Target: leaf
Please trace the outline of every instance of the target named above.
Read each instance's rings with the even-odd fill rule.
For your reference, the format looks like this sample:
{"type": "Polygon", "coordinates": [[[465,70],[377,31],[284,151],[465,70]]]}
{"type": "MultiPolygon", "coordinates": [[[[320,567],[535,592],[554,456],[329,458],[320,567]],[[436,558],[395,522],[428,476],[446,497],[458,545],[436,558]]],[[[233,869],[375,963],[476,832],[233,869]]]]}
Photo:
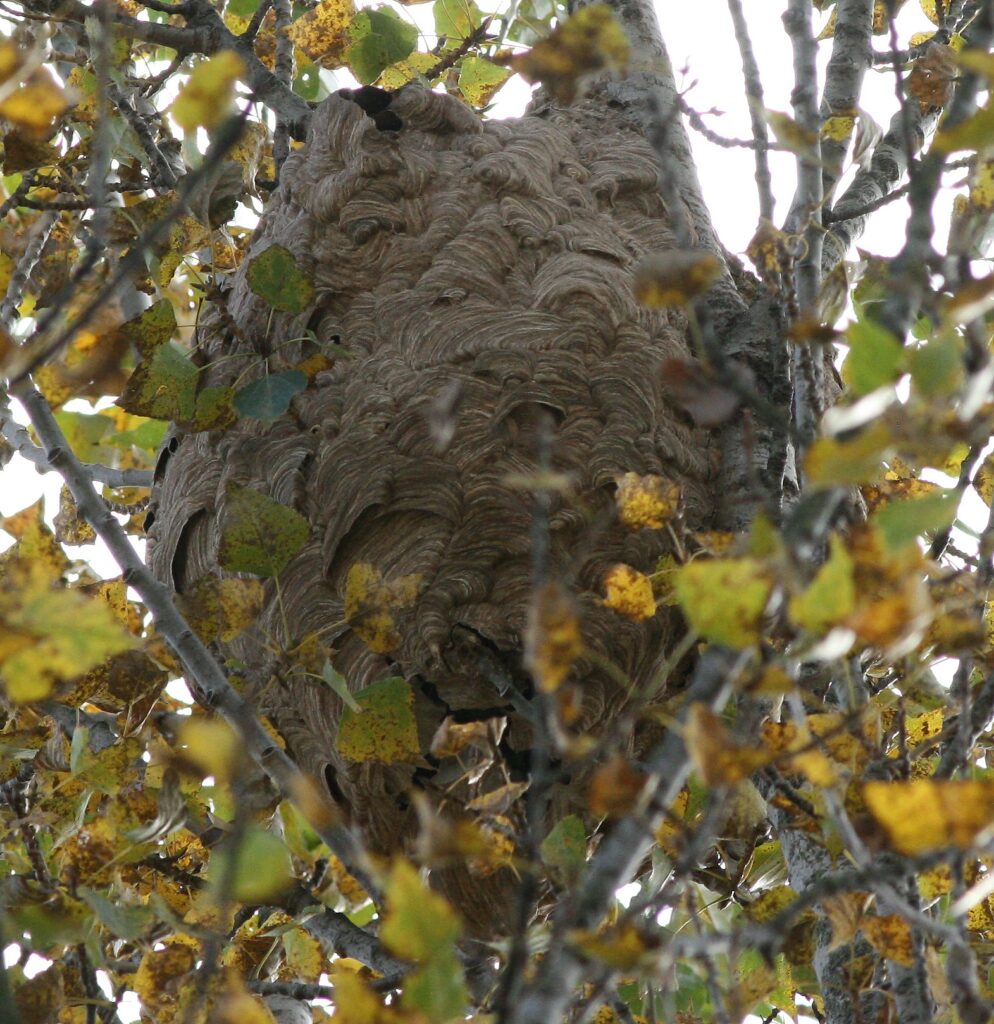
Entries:
{"type": "Polygon", "coordinates": [[[313,284],[302,272],[296,259],[291,252],[282,245],[274,244],[247,262],[248,282],[253,292],[275,309],[295,313],[302,312],[312,300],[314,293],[313,284]]]}
{"type": "Polygon", "coordinates": [[[564,682],[583,650],[578,613],[574,600],[564,588],[555,583],[548,583],[536,592],[531,605],[526,640],[526,664],[542,690],[553,693],[564,682]]]}
{"type": "Polygon", "coordinates": [[[426,1020],[427,1024],[447,1024],[465,1019],[468,997],[461,966],[453,951],[446,955],[436,955],[404,978],[400,1007],[413,1014],[416,1021],[426,1020]]]}
{"type": "Polygon", "coordinates": [[[483,15],[475,0],[435,0],[433,7],[434,24],[436,35],[445,38],[448,47],[453,48],[469,38],[482,22],[483,15]]]}
{"type": "Polygon", "coordinates": [[[273,421],[286,412],[293,397],[304,390],[308,383],[306,375],[297,369],[269,375],[253,382],[235,393],[233,400],[233,406],[241,415],[266,421],[273,421]]]}
{"type": "Polygon", "coordinates": [[[133,647],[135,640],[121,627],[104,601],[84,596],[80,591],[54,586],[44,562],[26,560],[16,556],[0,565],[0,676],[7,698],[15,704],[46,699],[59,682],[74,679],[113,655],[133,647]]]}
{"type": "Polygon", "coordinates": [[[689,709],[684,731],[684,741],[695,769],[705,783],[710,786],[725,786],[732,785],[750,777],[757,769],[771,761],[771,753],[761,748],[742,745],[735,740],[722,720],[702,702],[695,702],[689,709]]]}
{"type": "Polygon", "coordinates": [[[325,68],[333,70],[345,64],[345,54],[351,40],[348,30],[356,13],[353,0],[322,0],[314,8],[299,18],[285,31],[295,44],[309,57],[325,68]]]}
{"type": "Polygon", "coordinates": [[[176,747],[186,761],[190,762],[206,776],[210,775],[220,780],[230,780],[242,764],[243,748],[241,739],[225,721],[198,716],[191,716],[182,721],[176,735],[176,747]]]}
{"type": "Polygon", "coordinates": [[[643,258],[635,269],[634,292],[637,301],[650,308],[661,308],[687,305],[695,298],[707,291],[722,273],[722,264],[714,254],[704,250],[675,249],[664,253],[654,253],[643,258]]]}
{"type": "Polygon", "coordinates": [[[361,712],[362,708],[352,695],[344,678],[335,669],[330,660],[326,659],[322,668],[322,677],[348,708],[355,712],[361,712]]]}
{"type": "Polygon", "coordinates": [[[112,900],[98,892],[82,885],[77,891],[79,896],[94,912],[100,922],[116,937],[130,941],[136,939],[154,922],[155,918],[150,907],[141,905],[123,903],[118,900],[112,900]]]}
{"type": "Polygon", "coordinates": [[[413,52],[405,58],[395,62],[388,67],[384,69],[377,80],[377,84],[385,90],[395,90],[407,83],[427,74],[439,65],[439,57],[435,54],[423,52],[413,52]]]}
{"type": "Polygon", "coordinates": [[[976,472],[972,481],[972,486],[988,508],[991,508],[994,503],[994,451],[985,457],[983,462],[976,472]]]}
{"type": "Polygon", "coordinates": [[[218,558],[221,565],[232,572],[242,572],[266,577],[277,576],[306,543],[310,534],[310,526],[307,520],[296,511],[248,488],[230,485],[226,494],[223,525],[218,558]]]}
{"type": "Polygon", "coordinates": [[[405,960],[415,963],[425,963],[437,958],[449,959],[462,932],[462,926],[457,915],[445,898],[427,888],[421,879],[418,872],[408,861],[399,858],[395,860],[384,889],[387,907],[379,937],[390,951],[405,960]]]}
{"type": "Polygon", "coordinates": [[[790,616],[798,625],[817,633],[824,633],[828,628],[843,623],[854,611],[856,600],[853,562],[840,538],[834,535],[831,539],[829,556],[803,594],[792,597],[789,603],[790,616]]]}
{"type": "Polygon", "coordinates": [[[387,7],[362,9],[353,19],[349,29],[350,43],[345,55],[348,64],[358,80],[364,84],[372,84],[384,69],[408,56],[416,47],[418,36],[417,27],[399,16],[395,11],[387,7]]]}
{"type": "Polygon", "coordinates": [[[846,335],[849,346],[849,353],[843,365],[843,378],[857,395],[867,394],[879,387],[895,383],[900,375],[904,360],[904,348],[895,336],[884,327],[870,320],[859,320],[848,327],[846,335]]]}
{"type": "Polygon", "coordinates": [[[810,446],[805,462],[805,468],[810,481],[815,484],[861,484],[880,477],[883,471],[882,462],[894,445],[894,440],[885,423],[876,422],[852,437],[843,440],[830,437],[819,438],[810,446]]]}
{"type": "Polygon", "coordinates": [[[586,831],[582,820],[577,814],[571,814],[559,821],[541,843],[540,852],[543,862],[561,872],[569,883],[576,882],[586,862],[587,840],[586,831]]]}
{"type": "Polygon", "coordinates": [[[956,516],[959,502],[958,495],[952,492],[944,492],[917,498],[890,502],[873,514],[871,522],[880,532],[884,541],[885,550],[895,552],[914,542],[924,533],[932,533],[950,526],[956,516]]]}
{"type": "Polygon", "coordinates": [[[173,118],[180,127],[189,132],[199,127],[216,128],[232,110],[236,82],[246,74],[244,61],[232,50],[225,49],[197,64],[178,94],[170,109],[173,118]]]}
{"type": "Polygon", "coordinates": [[[768,601],[773,582],[762,562],[751,557],[708,560],[699,559],[682,567],[675,577],[675,591],[680,604],[691,626],[700,634],[715,642],[741,648],[757,642],[760,637],[760,623],[768,601]]]}
{"type": "Polygon", "coordinates": [[[416,599],[421,585],[421,577],[417,575],[404,576],[388,582],[384,581],[379,571],[369,563],[357,563],[350,568],[346,580],[345,617],[349,625],[370,649],[378,653],[390,653],[402,640],[395,618],[395,613],[412,605],[416,599]]]}
{"type": "Polygon", "coordinates": [[[627,565],[619,564],[607,572],[604,578],[605,598],[601,601],[604,606],[633,621],[640,622],[652,617],[656,611],[656,602],[650,578],[644,574],[627,565]]]}
{"type": "Polygon", "coordinates": [[[541,82],[559,102],[569,104],[577,97],[580,81],[584,76],[603,69],[624,69],[629,59],[629,40],[610,7],[602,4],[594,4],[580,9],[559,24],[547,38],[539,42],[529,51],[510,60],[511,67],[529,82],[541,82]]]}
{"type": "Polygon", "coordinates": [[[357,712],[347,706],[343,709],[337,742],[338,751],[351,761],[386,764],[401,763],[421,763],[422,757],[414,708],[414,695],[410,685],[403,678],[391,677],[370,685],[354,694],[355,700],[361,710],[357,712]]]}
{"type": "Polygon", "coordinates": [[[207,877],[217,897],[226,897],[237,901],[259,904],[275,899],[292,884],[293,876],[289,851],[281,838],[256,825],[248,825],[242,834],[237,834],[225,840],[212,852],[207,871],[207,877]]]}
{"type": "Polygon", "coordinates": [[[949,848],[968,849],[982,833],[987,833],[994,818],[994,780],[952,780],[914,779],[907,781],[884,782],[876,781],[863,783],[860,790],[869,812],[887,844],[898,853],[913,856],[949,848]]]}
{"type": "Polygon", "coordinates": [[[588,792],[588,808],[597,818],[620,818],[629,813],[637,803],[648,779],[642,770],[634,768],[627,758],[620,755],[614,755],[598,768],[591,777],[588,792]]]}
{"type": "Polygon", "coordinates": [[[511,77],[511,71],[481,56],[469,55],[462,60],[459,70],[458,86],[461,94],[470,105],[479,108],[487,106],[501,87],[511,77]]]}
{"type": "Polygon", "coordinates": [[[115,404],[132,413],[160,420],[189,421],[195,417],[197,403],[196,388],[199,371],[182,349],[174,343],[170,342],[156,346],[150,358],[143,358],[138,364],[128,381],[124,391],[115,404]]]}
{"type": "Polygon", "coordinates": [[[860,928],[866,938],[881,956],[909,968],[913,967],[915,963],[914,945],[911,930],[907,922],[897,914],[882,916],[864,916],[860,923],[860,928]]]}
{"type": "Polygon", "coordinates": [[[28,136],[46,140],[51,133],[54,121],[62,115],[69,105],[65,91],[54,79],[47,69],[39,68],[28,76],[22,84],[14,89],[0,101],[0,118],[12,123],[28,136]]]}
{"type": "Polygon", "coordinates": [[[681,493],[679,484],[654,475],[641,476],[630,472],[616,478],[616,504],[621,522],[630,529],[660,529],[674,518],[679,510],[681,493]]]}

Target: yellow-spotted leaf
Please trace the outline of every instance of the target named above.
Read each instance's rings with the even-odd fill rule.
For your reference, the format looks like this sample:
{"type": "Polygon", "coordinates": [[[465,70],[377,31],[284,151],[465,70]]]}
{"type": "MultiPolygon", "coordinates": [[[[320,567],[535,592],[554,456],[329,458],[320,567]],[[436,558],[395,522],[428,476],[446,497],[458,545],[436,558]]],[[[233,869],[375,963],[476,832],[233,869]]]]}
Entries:
{"type": "Polygon", "coordinates": [[[511,71],[481,56],[469,55],[460,64],[458,83],[459,89],[463,96],[470,105],[479,108],[486,107],[511,75],[511,71]]]}
{"type": "Polygon", "coordinates": [[[653,616],[656,611],[656,603],[651,578],[627,565],[620,564],[609,570],[604,579],[606,595],[602,603],[619,614],[636,622],[641,622],[653,616]]]}
{"type": "Polygon", "coordinates": [[[526,638],[526,663],[540,687],[547,692],[555,691],[565,680],[583,650],[578,613],[575,602],[564,588],[555,583],[549,583],[534,595],[526,638]]]}
{"type": "Polygon", "coordinates": [[[345,63],[345,53],[351,41],[348,30],[356,11],[353,0],[322,0],[315,7],[299,18],[286,30],[287,34],[304,53],[323,67],[334,70],[345,63]]]}
{"type": "Polygon", "coordinates": [[[882,782],[876,781],[864,783],[861,790],[864,801],[886,844],[899,853],[913,856],[947,848],[966,849],[994,828],[994,780],[948,780],[914,779],[907,781],[882,782]]]}
{"type": "Polygon", "coordinates": [[[758,641],[762,617],[774,583],[762,561],[750,558],[709,559],[700,559],[682,567],[675,578],[675,591],[681,606],[691,625],[697,632],[711,640],[732,647],[746,647],[758,641]]]}
{"type": "Polygon", "coordinates": [[[704,250],[687,249],[653,254],[644,258],[635,269],[634,296],[644,305],[650,308],[687,305],[690,301],[705,292],[721,274],[722,264],[715,255],[704,250]]]}
{"type": "Polygon", "coordinates": [[[349,706],[343,709],[337,744],[341,754],[352,761],[391,764],[399,762],[418,763],[422,760],[414,708],[414,695],[410,685],[402,678],[394,677],[377,682],[355,693],[354,697],[361,710],[353,711],[349,706]]]}
{"type": "Polygon", "coordinates": [[[310,533],[310,526],[307,520],[296,511],[250,488],[231,485],[227,491],[223,527],[218,558],[222,566],[233,572],[249,573],[263,577],[277,576],[305,544],[310,533]]]}
{"type": "Polygon", "coordinates": [[[635,473],[627,473],[617,478],[616,503],[620,520],[629,529],[660,529],[673,519],[678,512],[681,492],[679,484],[654,475],[641,476],[635,473]]]}
{"type": "Polygon", "coordinates": [[[368,563],[357,563],[349,569],[346,581],[345,606],[345,617],[350,627],[370,649],[378,653],[388,653],[400,643],[401,637],[396,620],[397,614],[414,604],[421,587],[421,576],[409,575],[386,581],[375,567],[368,563]]]}

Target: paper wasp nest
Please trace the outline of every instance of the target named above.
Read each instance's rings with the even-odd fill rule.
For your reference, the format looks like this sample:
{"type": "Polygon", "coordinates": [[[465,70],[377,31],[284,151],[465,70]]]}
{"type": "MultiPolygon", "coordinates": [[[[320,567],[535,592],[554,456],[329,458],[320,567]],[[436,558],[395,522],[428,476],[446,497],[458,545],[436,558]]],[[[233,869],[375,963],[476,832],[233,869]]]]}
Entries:
{"type": "MultiPolygon", "coordinates": [[[[652,150],[622,114],[592,99],[513,120],[484,122],[454,99],[411,85],[392,97],[393,130],[383,130],[357,103],[336,95],[316,109],[307,146],[291,155],[224,305],[203,314],[197,336],[205,385],[238,384],[300,365],[324,366],[275,422],[242,417],[229,429],[185,436],[162,466],[153,501],[149,556],[154,573],[183,593],[217,569],[218,547],[229,484],[244,485],[301,512],[311,523],[310,539],[268,590],[258,624],[222,652],[245,663],[250,690],[304,769],[327,781],[331,793],[374,851],[393,852],[412,842],[418,827],[410,792],[418,788],[453,812],[464,797],[524,776],[531,733],[485,664],[519,665],[533,581],[534,503],[526,481],[535,474],[538,426],[545,423],[552,472],[569,479],[570,488],[550,491],[548,574],[576,596],[586,648],[644,685],[662,662],[678,627],[668,608],[639,625],[601,606],[603,573],[619,561],[649,572],[668,545],[666,531],[625,531],[614,514],[615,477],[626,472],[658,474],[681,484],[687,519],[696,526],[707,520],[713,459],[706,438],[666,398],[660,364],[688,354],[682,313],[641,308],[632,295],[633,267],[644,254],[672,249],[652,150]],[[315,633],[332,651],[332,661],[353,692],[391,675],[411,683],[423,757],[412,763],[349,762],[335,746],[343,702],[322,679],[295,670],[282,654],[315,633]],[[396,614],[397,640],[388,653],[375,653],[347,622],[344,598],[349,571],[369,565],[386,581],[417,575],[417,596],[396,614]],[[472,785],[448,792],[458,772],[428,751],[442,720],[467,721],[509,715],[497,763],[472,785]],[[247,284],[247,263],[276,242],[290,250],[315,287],[314,300],[300,315],[273,311],[247,284]]],[[[513,905],[493,879],[485,885],[458,866],[436,877],[479,932],[491,929],[513,905]]],[[[576,728],[594,728],[624,708],[626,692],[588,659],[573,671],[583,702],[576,728]]]]}

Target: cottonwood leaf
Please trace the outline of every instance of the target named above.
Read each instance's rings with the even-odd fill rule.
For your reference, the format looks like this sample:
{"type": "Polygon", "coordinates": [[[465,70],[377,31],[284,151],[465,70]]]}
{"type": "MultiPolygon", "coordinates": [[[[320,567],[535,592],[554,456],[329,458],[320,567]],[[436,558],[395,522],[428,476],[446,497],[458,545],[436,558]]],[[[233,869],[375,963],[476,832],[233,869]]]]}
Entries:
{"type": "Polygon", "coordinates": [[[445,37],[447,46],[451,48],[469,38],[482,22],[482,12],[474,0],[434,0],[433,13],[436,36],[445,37]]]}
{"type": "Polygon", "coordinates": [[[341,67],[345,62],[345,53],[351,41],[348,31],[356,12],[353,0],[323,0],[297,20],[285,31],[291,40],[309,57],[325,68],[332,70],[341,67]]]}
{"type": "Polygon", "coordinates": [[[347,706],[343,709],[337,744],[340,753],[351,761],[387,764],[399,763],[420,763],[422,758],[414,709],[414,695],[410,685],[401,677],[391,677],[372,684],[352,695],[360,709],[356,711],[347,706]]]}
{"type": "Polygon", "coordinates": [[[475,107],[480,108],[487,106],[499,90],[511,75],[511,71],[481,56],[469,55],[460,63],[458,83],[459,90],[468,103],[475,107]]]}
{"type": "Polygon", "coordinates": [[[130,941],[138,938],[156,919],[151,907],[135,904],[129,904],[110,899],[95,890],[82,885],[77,891],[79,896],[94,912],[98,920],[116,937],[130,941]]]}
{"type": "Polygon", "coordinates": [[[223,50],[197,64],[186,83],[182,86],[170,109],[173,118],[179,126],[188,132],[198,127],[215,128],[225,119],[232,107],[236,82],[245,75],[245,63],[233,50],[223,50]]]}
{"type": "Polygon", "coordinates": [[[853,560],[846,550],[840,537],[832,536],[829,557],[819,569],[815,577],[803,593],[791,598],[789,605],[790,616],[799,626],[817,633],[822,633],[832,626],[841,624],[855,609],[856,597],[853,560]]]}
{"type": "Polygon", "coordinates": [[[401,1007],[415,1015],[417,1019],[426,1019],[427,1024],[447,1024],[464,1018],[468,1002],[468,995],[464,981],[462,967],[453,951],[446,954],[433,956],[427,962],[410,973],[404,979],[401,998],[401,1007]]]}
{"type": "MultiPolygon", "coordinates": [[[[611,9],[604,4],[594,4],[580,9],[561,22],[546,39],[540,41],[529,51],[511,60],[511,67],[529,82],[540,82],[563,104],[570,104],[578,94],[580,81],[584,76],[605,68],[623,69],[629,60],[629,44],[626,34],[611,9]]],[[[447,0],[454,5],[460,0],[447,0]]]]}
{"type": "Polygon", "coordinates": [[[413,574],[386,581],[375,567],[369,563],[361,562],[352,566],[347,574],[345,593],[345,617],[349,625],[370,649],[378,653],[388,653],[400,643],[401,635],[397,627],[395,613],[408,607],[416,600],[421,584],[421,576],[413,574]]]}
{"type": "Polygon", "coordinates": [[[620,521],[630,529],[660,529],[676,517],[680,504],[681,490],[678,483],[651,474],[643,476],[629,472],[616,478],[616,504],[620,521]]]}
{"type": "Polygon", "coordinates": [[[910,926],[900,915],[893,914],[882,916],[865,916],[861,919],[860,928],[866,938],[881,956],[907,967],[913,967],[915,963],[914,943],[910,926]]]}
{"type": "Polygon", "coordinates": [[[347,63],[359,81],[364,84],[372,84],[384,69],[408,56],[416,47],[418,36],[417,26],[401,18],[392,8],[380,7],[361,10],[352,20],[349,30],[350,44],[345,55],[347,63]]]}
{"type": "Polygon", "coordinates": [[[274,309],[298,314],[306,309],[314,294],[314,286],[301,269],[294,255],[282,245],[274,244],[248,261],[247,278],[251,290],[274,309]]]}
{"type": "Polygon", "coordinates": [[[860,320],[850,325],[846,332],[849,352],[842,369],[843,378],[856,395],[864,395],[882,386],[895,383],[903,369],[904,357],[904,348],[895,336],[884,327],[869,320],[860,320]]]}
{"type": "Polygon", "coordinates": [[[663,253],[654,253],[644,257],[635,269],[634,292],[637,301],[650,308],[661,308],[687,305],[693,299],[707,291],[722,272],[722,264],[715,255],[705,250],[676,249],[663,253]]]}
{"type": "Polygon", "coordinates": [[[709,559],[699,559],[684,566],[676,573],[674,583],[676,596],[691,626],[700,634],[715,642],[738,648],[746,647],[760,640],[760,622],[774,583],[762,561],[750,558],[709,559]]]}
{"type": "Polygon", "coordinates": [[[923,534],[943,529],[951,525],[957,514],[959,499],[955,493],[944,492],[911,499],[888,502],[873,515],[871,522],[880,531],[886,551],[893,553],[914,542],[923,534]]]}
{"type": "Polygon", "coordinates": [[[310,534],[310,525],[304,517],[294,510],[249,488],[232,485],[227,490],[223,527],[218,558],[222,566],[232,572],[242,572],[267,577],[278,575],[305,544],[310,534]]]}
{"type": "Polygon", "coordinates": [[[445,898],[429,889],[422,880],[416,868],[404,859],[396,859],[383,890],[387,907],[379,937],[390,951],[405,960],[415,963],[426,963],[437,958],[449,958],[462,932],[462,925],[456,913],[445,898]]]}
{"type": "Polygon", "coordinates": [[[605,598],[601,601],[604,606],[633,621],[640,622],[652,617],[656,611],[656,603],[651,578],[628,565],[620,564],[615,566],[606,573],[604,578],[605,598]]]}
{"type": "Polygon", "coordinates": [[[216,894],[238,901],[257,904],[272,900],[285,891],[292,882],[293,876],[290,854],[284,842],[274,834],[258,826],[248,825],[241,835],[231,837],[212,852],[206,875],[216,894]],[[225,891],[220,888],[227,883],[231,883],[225,891]]]}
{"type": "Polygon", "coordinates": [[[546,692],[553,692],[564,682],[583,649],[578,612],[575,602],[566,590],[557,583],[549,583],[537,591],[532,602],[526,636],[526,663],[540,687],[546,692]]]}
{"type": "Polygon", "coordinates": [[[266,421],[275,420],[287,410],[293,397],[305,389],[307,385],[307,376],[299,370],[291,370],[280,373],[268,375],[257,380],[236,392],[233,399],[234,408],[242,415],[266,421]]]}
{"type": "Polygon", "coordinates": [[[199,371],[182,349],[173,342],[156,346],[150,358],[143,358],[130,377],[124,391],[115,404],[132,413],[160,420],[189,421],[195,416],[197,399],[196,388],[199,371]]]}
{"type": "Polygon", "coordinates": [[[886,844],[900,854],[915,856],[947,848],[968,849],[982,833],[987,833],[994,818],[994,780],[949,780],[913,779],[906,781],[883,782],[877,781],[863,783],[860,791],[868,810],[886,844]]]}
{"type": "Polygon", "coordinates": [[[541,856],[544,863],[562,872],[566,879],[571,882],[577,879],[586,862],[587,841],[586,830],[582,820],[578,815],[572,814],[559,821],[545,838],[540,847],[541,856]]]}

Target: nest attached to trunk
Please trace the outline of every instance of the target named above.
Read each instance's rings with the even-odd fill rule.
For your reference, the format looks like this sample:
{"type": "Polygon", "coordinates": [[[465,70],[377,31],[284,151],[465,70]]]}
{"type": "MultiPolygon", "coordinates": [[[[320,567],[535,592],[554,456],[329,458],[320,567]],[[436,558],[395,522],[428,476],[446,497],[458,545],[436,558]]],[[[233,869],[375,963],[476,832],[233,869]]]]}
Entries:
{"type": "MultiPolygon", "coordinates": [[[[332,96],[315,111],[307,145],[289,157],[244,263],[277,242],[289,249],[316,286],[312,306],[299,315],[275,312],[250,289],[243,265],[223,306],[205,311],[197,333],[204,386],[247,382],[322,355],[324,367],[274,423],[242,417],[230,429],[188,435],[172,445],[154,492],[148,561],[156,575],[182,594],[219,569],[217,557],[228,484],[247,486],[301,512],[313,526],[310,539],[279,577],[255,626],[222,652],[245,663],[250,694],[279,729],[302,768],[328,781],[329,790],[374,852],[408,848],[417,830],[412,787],[449,806],[458,801],[451,769],[428,752],[439,723],[510,716],[498,749],[504,763],[484,773],[463,795],[521,777],[528,760],[530,729],[482,666],[487,656],[519,664],[533,583],[534,504],[521,479],[536,472],[536,425],[551,422],[550,469],[572,481],[569,490],[550,495],[548,573],[573,593],[581,612],[584,644],[640,684],[649,681],[670,650],[680,625],[668,609],[637,625],[601,605],[603,573],[620,561],[648,571],[668,548],[665,531],[626,532],[614,514],[615,478],[625,472],[660,475],[680,483],[689,523],[707,523],[714,459],[706,437],[666,398],[663,361],[688,356],[685,320],[679,311],[643,309],[632,296],[633,269],[642,256],[673,249],[652,150],[622,112],[594,99],[513,120],[484,122],[454,99],[410,85],[392,96],[388,123],[345,96],[332,96]],[[282,654],[316,633],[333,649],[332,661],[353,691],[392,674],[412,683],[423,757],[418,764],[350,763],[335,747],[343,703],[326,683],[288,667],[282,654]],[[345,578],[356,563],[371,563],[386,581],[417,573],[421,589],[398,621],[400,642],[386,655],[372,651],[345,621],[345,578]]],[[[436,876],[478,933],[494,931],[507,916],[506,871],[483,884],[456,866],[436,876]]],[[[626,692],[586,660],[574,672],[582,699],[577,728],[594,730],[626,708],[626,692]]]]}

